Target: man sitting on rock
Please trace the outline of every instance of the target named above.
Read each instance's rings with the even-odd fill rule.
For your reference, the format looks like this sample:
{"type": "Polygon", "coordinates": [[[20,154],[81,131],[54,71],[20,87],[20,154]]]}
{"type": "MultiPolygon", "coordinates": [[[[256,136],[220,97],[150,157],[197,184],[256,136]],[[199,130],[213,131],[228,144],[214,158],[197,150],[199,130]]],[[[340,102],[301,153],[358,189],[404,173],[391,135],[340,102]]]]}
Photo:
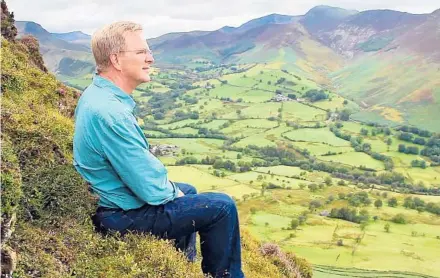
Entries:
{"type": "Polygon", "coordinates": [[[167,171],[162,162],[149,152],[149,144],[137,122],[133,114],[135,103],[131,95],[137,86],[150,80],[150,72],[154,59],[146,41],[143,37],[143,31],[141,25],[130,22],[116,22],[95,32],[92,38],[92,50],[97,67],[92,83],[81,96],[75,111],[75,129],[73,147],[75,168],[90,185],[92,189],[99,197],[99,206],[93,218],[95,226],[102,232],[116,231],[123,235],[128,232],[150,233],[161,238],[175,240],[176,247],[185,252],[189,261],[194,261],[196,256],[195,235],[198,231],[201,238],[202,271],[215,277],[244,277],[241,268],[241,252],[239,224],[236,206],[233,200],[227,195],[220,193],[206,193],[198,194],[193,186],[183,183],[171,182],[168,178],[167,171]]]}

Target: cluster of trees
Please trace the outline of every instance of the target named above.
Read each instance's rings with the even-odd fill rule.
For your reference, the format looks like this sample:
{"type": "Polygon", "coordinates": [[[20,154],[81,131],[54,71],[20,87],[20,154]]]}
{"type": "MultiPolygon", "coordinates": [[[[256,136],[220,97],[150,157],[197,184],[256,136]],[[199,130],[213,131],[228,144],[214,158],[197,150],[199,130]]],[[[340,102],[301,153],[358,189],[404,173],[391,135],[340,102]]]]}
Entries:
{"type": "Polygon", "coordinates": [[[213,129],[203,128],[199,128],[198,133],[199,134],[204,136],[205,137],[214,138],[214,137],[218,138],[222,138],[226,139],[226,136],[219,131],[213,129]]]}
{"type": "Polygon", "coordinates": [[[185,101],[185,103],[190,104],[196,104],[198,103],[198,99],[195,97],[193,97],[189,95],[184,95],[182,98],[183,101],[185,101]]]}
{"type": "Polygon", "coordinates": [[[280,78],[276,81],[275,85],[279,85],[286,81],[286,78],[282,77],[280,78]]]}
{"type": "Polygon", "coordinates": [[[371,130],[371,134],[372,136],[376,136],[378,134],[384,134],[388,136],[391,135],[391,129],[387,127],[376,127],[371,130]]]}
{"type": "Polygon", "coordinates": [[[399,144],[398,149],[399,152],[407,154],[413,154],[418,155],[419,153],[419,148],[415,146],[407,146],[403,144],[399,144]]]}
{"type": "Polygon", "coordinates": [[[430,132],[426,130],[424,130],[414,127],[405,126],[401,126],[401,127],[396,128],[396,130],[404,132],[408,132],[414,134],[419,135],[419,136],[428,138],[432,136],[433,134],[430,132]]]}
{"type": "Polygon", "coordinates": [[[288,98],[295,100],[297,99],[297,96],[294,94],[290,93],[286,96],[288,96],[288,98]]]}
{"type": "Polygon", "coordinates": [[[188,119],[199,119],[199,115],[198,111],[193,111],[185,112],[181,110],[177,110],[173,116],[173,121],[180,121],[188,119]]]}
{"type": "Polygon", "coordinates": [[[430,164],[433,165],[440,165],[440,135],[433,135],[427,142],[424,149],[422,149],[420,153],[421,155],[429,157],[434,163],[430,164]]]}
{"type": "Polygon", "coordinates": [[[337,111],[338,115],[338,119],[342,121],[349,121],[350,117],[350,116],[352,113],[353,112],[349,109],[346,108],[340,111],[337,111]]]}
{"type": "Polygon", "coordinates": [[[346,198],[348,201],[350,205],[357,207],[362,206],[360,205],[366,206],[370,205],[372,201],[371,200],[368,196],[368,193],[363,191],[353,194],[351,193],[346,196],[346,198]]]}
{"type": "MultiPolygon", "coordinates": [[[[336,136],[342,139],[347,141],[351,141],[352,137],[350,134],[344,134],[339,128],[343,126],[341,123],[337,123],[335,126],[331,126],[330,129],[330,131],[334,133],[335,135],[336,136]]],[[[362,137],[357,137],[360,138],[355,140],[358,141],[362,142],[362,137]]]]}
{"type": "Polygon", "coordinates": [[[438,215],[440,215],[440,204],[436,204],[432,202],[427,203],[423,200],[418,197],[406,197],[404,201],[403,205],[405,208],[417,210],[420,212],[425,211],[438,215]]]}
{"type": "Polygon", "coordinates": [[[304,225],[306,222],[308,217],[307,212],[308,211],[304,211],[303,213],[296,218],[292,219],[288,228],[289,229],[296,230],[300,225],[304,225]]]}
{"type": "Polygon", "coordinates": [[[307,91],[304,95],[304,97],[308,98],[311,102],[315,102],[321,100],[328,99],[328,95],[322,90],[310,89],[312,90],[307,91]]]}
{"type": "Polygon", "coordinates": [[[412,160],[411,162],[411,166],[414,167],[419,167],[425,169],[427,166],[426,162],[423,160],[412,160]]]}
{"type": "Polygon", "coordinates": [[[299,160],[292,151],[285,149],[274,147],[265,147],[261,148],[251,145],[244,148],[229,148],[229,149],[242,152],[248,155],[260,158],[259,162],[260,166],[274,166],[278,165],[295,166],[307,171],[312,170],[321,171],[330,173],[335,177],[355,182],[359,182],[367,184],[390,185],[394,188],[400,188],[412,193],[440,194],[440,189],[436,188],[432,188],[418,187],[405,182],[405,177],[399,173],[390,171],[377,174],[375,172],[352,169],[334,164],[316,161],[307,156],[307,152],[301,152],[310,160],[299,160]]]}
{"type": "MultiPolygon", "coordinates": [[[[222,139],[226,141],[227,137],[219,131],[214,130],[210,129],[200,128],[197,134],[189,134],[173,133],[173,130],[162,128],[150,122],[148,122],[140,127],[146,132],[144,132],[147,138],[205,138],[222,139]],[[157,131],[163,133],[163,135],[149,134],[149,131],[157,131]]],[[[195,124],[188,124],[183,127],[195,127],[195,124]]]]}
{"type": "Polygon", "coordinates": [[[182,104],[176,104],[176,100],[180,97],[180,95],[184,93],[178,92],[165,92],[167,93],[156,94],[152,95],[152,96],[148,101],[147,103],[151,110],[151,112],[155,120],[160,120],[164,118],[166,113],[171,110],[182,107],[182,104]]]}
{"type": "Polygon", "coordinates": [[[230,160],[224,160],[220,157],[216,156],[217,157],[210,157],[208,156],[199,160],[192,156],[188,156],[190,157],[185,157],[177,161],[176,160],[176,165],[195,164],[212,165],[214,169],[222,169],[233,172],[246,172],[252,170],[252,167],[261,164],[255,161],[251,162],[239,161],[237,164],[230,160]]]}
{"type": "Polygon", "coordinates": [[[406,132],[401,132],[398,137],[401,140],[414,143],[415,144],[421,145],[425,145],[426,144],[426,140],[423,138],[419,137],[415,137],[412,133],[406,132]]]}
{"type": "Polygon", "coordinates": [[[370,217],[368,211],[364,209],[359,212],[355,209],[352,209],[345,207],[341,208],[333,208],[330,213],[328,217],[340,219],[356,223],[361,223],[366,222],[368,221],[370,217]]]}

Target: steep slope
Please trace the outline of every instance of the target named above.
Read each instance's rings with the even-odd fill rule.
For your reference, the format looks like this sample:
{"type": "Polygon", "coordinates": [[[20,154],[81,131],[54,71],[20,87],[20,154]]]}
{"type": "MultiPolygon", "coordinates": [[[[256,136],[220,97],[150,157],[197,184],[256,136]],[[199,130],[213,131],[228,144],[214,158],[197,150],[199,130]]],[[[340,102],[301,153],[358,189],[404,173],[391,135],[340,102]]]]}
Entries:
{"type": "MultiPolygon", "coordinates": [[[[2,275],[8,275],[14,272],[14,277],[197,277],[203,277],[198,264],[188,264],[181,253],[176,252],[168,242],[157,240],[149,236],[130,235],[122,239],[115,237],[104,237],[94,232],[89,217],[95,206],[95,200],[89,192],[85,183],[77,173],[71,163],[72,159],[73,113],[80,93],[62,84],[51,74],[45,72],[35,65],[34,61],[41,61],[40,53],[29,50],[36,46],[27,44],[33,40],[16,41],[10,27],[8,33],[2,29],[1,79],[2,89],[1,133],[2,147],[2,204],[1,208],[2,236],[2,275]]],[[[288,253],[289,265],[281,264],[278,258],[272,254],[262,255],[259,244],[243,230],[243,262],[244,270],[248,277],[297,277],[297,271],[301,271],[303,277],[311,277],[311,269],[307,262],[288,253]]],[[[10,19],[7,9],[2,8],[2,12],[10,19]]]]}
{"type": "Polygon", "coordinates": [[[248,22],[237,28],[228,27],[200,35],[189,33],[173,36],[168,39],[159,38],[160,44],[157,39],[149,41],[155,55],[157,64],[187,64],[201,60],[217,63],[274,63],[276,67],[294,71],[320,82],[328,83],[325,73],[340,69],[342,65],[342,58],[337,55],[330,49],[314,39],[302,25],[297,22],[299,18],[279,15],[270,15],[265,17],[248,22]]]}
{"type": "Polygon", "coordinates": [[[262,28],[265,29],[269,26],[281,26],[295,21],[298,17],[275,14],[272,14],[267,16],[255,19],[243,24],[236,28],[226,26],[218,30],[210,32],[192,32],[168,34],[155,39],[148,40],[152,49],[157,53],[157,62],[162,63],[187,63],[199,59],[208,60],[217,63],[225,62],[229,56],[245,52],[255,47],[255,40],[262,28]]]}
{"type": "Polygon", "coordinates": [[[342,22],[332,28],[321,28],[312,33],[317,39],[333,49],[340,54],[350,59],[357,54],[361,54],[365,52],[377,51],[383,48],[395,38],[426,20],[427,15],[418,15],[388,10],[372,10],[358,13],[345,18],[342,22]]]}
{"type": "MultiPolygon", "coordinates": [[[[356,56],[345,68],[333,74],[334,85],[338,92],[361,103],[366,110],[355,116],[359,119],[400,124],[407,123],[438,132],[439,126],[434,119],[440,116],[440,70],[440,49],[436,46],[440,45],[440,20],[439,11],[430,15],[421,17],[413,17],[401,16],[408,20],[406,24],[397,25],[390,23],[394,29],[386,32],[390,35],[390,39],[386,41],[382,32],[375,36],[377,43],[372,43],[370,47],[378,48],[356,56]]],[[[375,39],[369,39],[370,42],[375,39]]]]}
{"type": "Polygon", "coordinates": [[[37,38],[40,43],[44,61],[50,71],[60,75],[74,76],[92,71],[94,67],[93,59],[91,53],[89,41],[91,37],[80,32],[76,32],[61,34],[54,34],[49,32],[40,25],[34,22],[17,21],[18,36],[31,35],[37,38]],[[81,66],[82,70],[69,69],[69,67],[73,67],[78,68],[78,65],[77,60],[81,66]]]}

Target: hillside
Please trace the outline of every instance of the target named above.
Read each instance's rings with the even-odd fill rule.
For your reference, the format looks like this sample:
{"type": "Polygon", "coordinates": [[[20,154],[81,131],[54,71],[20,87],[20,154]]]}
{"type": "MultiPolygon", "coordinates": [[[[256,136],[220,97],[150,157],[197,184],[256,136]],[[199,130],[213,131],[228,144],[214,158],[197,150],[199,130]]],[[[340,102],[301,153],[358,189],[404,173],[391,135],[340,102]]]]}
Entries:
{"type": "MultiPolygon", "coordinates": [[[[296,16],[273,14],[251,20],[238,27],[226,26],[214,31],[199,31],[172,33],[147,40],[154,52],[157,65],[163,68],[176,67],[203,68],[212,65],[229,64],[275,63],[277,68],[287,70],[310,79],[321,86],[355,102],[360,106],[360,110],[352,118],[364,122],[372,122],[393,126],[405,124],[416,126],[439,132],[440,128],[430,117],[437,118],[439,114],[440,51],[438,47],[440,35],[440,19],[438,10],[428,14],[413,14],[389,10],[380,10],[358,11],[326,6],[317,6],[303,15],[296,16]]],[[[82,47],[88,47],[90,36],[77,32],[62,34],[51,34],[34,22],[19,22],[19,34],[32,34],[40,40],[44,59],[48,68],[67,84],[90,73],[94,68],[90,52],[82,47]]]]}
{"type": "Polygon", "coordinates": [[[31,35],[37,38],[41,46],[41,51],[46,65],[50,71],[60,75],[64,75],[72,77],[77,76],[81,76],[91,72],[94,67],[94,63],[90,47],[90,36],[80,32],[63,33],[59,34],[55,33],[50,33],[39,24],[34,22],[18,21],[16,24],[18,31],[19,38],[24,35],[31,35]]]}
{"type": "MultiPolygon", "coordinates": [[[[14,21],[2,0],[2,26],[10,26],[2,29],[1,79],[2,83],[2,174],[2,203],[1,210],[2,244],[2,277],[8,277],[13,272],[16,277],[203,277],[198,264],[188,264],[181,253],[176,252],[168,242],[156,240],[148,236],[130,235],[122,239],[115,237],[103,237],[93,231],[89,217],[95,206],[95,200],[87,190],[87,186],[72,166],[73,113],[80,92],[62,84],[54,76],[42,70],[42,58],[38,50],[38,41],[31,39],[17,40],[15,36],[14,21]]],[[[248,277],[310,277],[310,267],[307,262],[290,253],[282,253],[271,247],[261,248],[259,243],[243,229],[243,261],[244,271],[248,277]]]]}
{"type": "Polygon", "coordinates": [[[363,111],[354,115],[354,119],[366,122],[375,122],[392,126],[407,124],[418,126],[434,131],[440,131],[439,126],[434,121],[430,121],[428,115],[438,115],[439,108],[438,93],[440,75],[438,58],[440,54],[438,44],[440,19],[437,12],[418,15],[388,10],[375,10],[360,12],[325,6],[317,6],[303,16],[291,16],[271,15],[250,21],[237,28],[225,28],[199,35],[182,35],[167,39],[160,37],[149,41],[156,54],[158,64],[167,63],[182,64],[192,67],[200,67],[199,61],[215,63],[238,64],[261,63],[278,63],[279,68],[288,70],[307,77],[341,95],[358,103],[363,111]],[[276,21],[277,17],[285,19],[276,21]]]}

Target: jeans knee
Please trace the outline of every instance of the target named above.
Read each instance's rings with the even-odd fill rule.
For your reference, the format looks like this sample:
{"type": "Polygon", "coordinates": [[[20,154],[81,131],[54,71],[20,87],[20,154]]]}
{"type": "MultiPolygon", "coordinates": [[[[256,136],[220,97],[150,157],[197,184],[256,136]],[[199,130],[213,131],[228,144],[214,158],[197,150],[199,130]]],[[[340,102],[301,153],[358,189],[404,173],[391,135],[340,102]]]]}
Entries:
{"type": "Polygon", "coordinates": [[[195,187],[189,184],[185,183],[176,183],[176,184],[182,192],[186,195],[193,194],[197,194],[197,191],[195,187]]]}
{"type": "Polygon", "coordinates": [[[188,184],[189,190],[188,188],[188,193],[186,194],[197,194],[197,189],[193,186],[188,184]]]}
{"type": "Polygon", "coordinates": [[[236,205],[234,200],[228,195],[224,193],[218,193],[219,195],[220,201],[221,199],[223,209],[224,209],[229,212],[232,212],[237,211],[236,205]]]}

